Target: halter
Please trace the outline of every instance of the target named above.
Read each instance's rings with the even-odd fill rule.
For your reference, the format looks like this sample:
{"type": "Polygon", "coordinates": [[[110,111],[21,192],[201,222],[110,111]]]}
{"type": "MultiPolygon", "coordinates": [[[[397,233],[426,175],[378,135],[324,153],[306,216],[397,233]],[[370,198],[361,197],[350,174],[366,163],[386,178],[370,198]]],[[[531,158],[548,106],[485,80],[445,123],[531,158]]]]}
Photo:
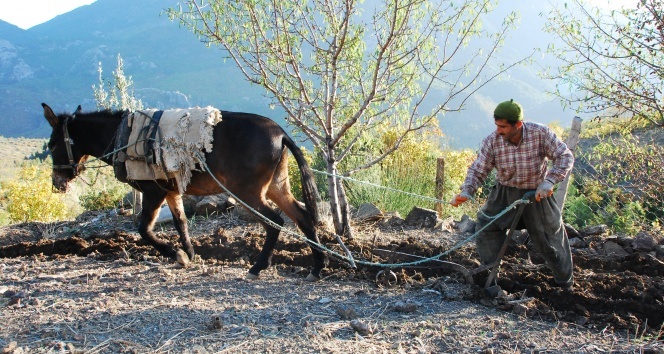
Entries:
{"type": "Polygon", "coordinates": [[[71,140],[68,130],[68,124],[71,118],[67,117],[64,122],[63,125],[64,140],[69,162],[69,165],[53,165],[53,169],[72,169],[74,177],[78,176],[78,168],[79,164],[74,162],[72,150],[72,146],[74,143],[72,138],[71,140]]]}

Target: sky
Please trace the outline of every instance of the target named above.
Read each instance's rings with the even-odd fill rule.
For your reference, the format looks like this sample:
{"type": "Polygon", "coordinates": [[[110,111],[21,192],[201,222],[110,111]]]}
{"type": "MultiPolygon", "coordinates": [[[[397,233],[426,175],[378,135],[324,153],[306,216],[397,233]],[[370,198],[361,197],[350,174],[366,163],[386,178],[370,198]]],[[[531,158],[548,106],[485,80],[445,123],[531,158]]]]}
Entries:
{"type": "MultiPolygon", "coordinates": [[[[0,20],[13,24],[23,29],[29,28],[47,21],[59,15],[70,11],[80,6],[91,4],[97,0],[0,0],[0,20]]],[[[627,4],[633,4],[635,0],[585,0],[594,5],[604,8],[617,8],[627,4]]]]}
{"type": "Polygon", "coordinates": [[[70,11],[81,6],[91,4],[97,0],[0,0],[0,20],[13,24],[23,29],[27,29],[34,26],[48,21],[56,16],[70,11]]]}

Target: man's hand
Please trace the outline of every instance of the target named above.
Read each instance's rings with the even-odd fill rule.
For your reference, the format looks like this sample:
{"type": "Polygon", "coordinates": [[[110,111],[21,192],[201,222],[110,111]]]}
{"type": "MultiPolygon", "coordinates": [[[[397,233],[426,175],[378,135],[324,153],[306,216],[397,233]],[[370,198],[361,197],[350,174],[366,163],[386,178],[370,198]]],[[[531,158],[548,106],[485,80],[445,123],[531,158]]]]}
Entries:
{"type": "Polygon", "coordinates": [[[537,188],[536,193],[536,198],[535,198],[537,202],[544,198],[551,197],[553,194],[553,183],[548,180],[545,179],[537,188]]]}
{"type": "Polygon", "coordinates": [[[463,194],[458,194],[454,196],[450,202],[451,205],[455,207],[457,207],[461,204],[467,201],[469,198],[468,196],[462,193],[463,194]]]}

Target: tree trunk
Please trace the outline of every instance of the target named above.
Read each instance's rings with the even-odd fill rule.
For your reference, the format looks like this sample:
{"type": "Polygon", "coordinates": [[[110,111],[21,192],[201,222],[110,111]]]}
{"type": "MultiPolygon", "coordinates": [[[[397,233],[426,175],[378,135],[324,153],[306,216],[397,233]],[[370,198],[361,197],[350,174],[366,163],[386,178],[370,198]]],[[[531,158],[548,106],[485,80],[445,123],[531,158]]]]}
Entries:
{"type": "Polygon", "coordinates": [[[328,185],[330,200],[330,210],[335,230],[335,233],[339,234],[343,230],[342,225],[338,200],[337,186],[336,169],[334,162],[328,160],[327,163],[328,181],[328,185]]]}
{"type": "Polygon", "coordinates": [[[339,196],[339,205],[341,220],[342,230],[338,234],[347,238],[348,239],[353,239],[353,235],[352,230],[350,224],[350,209],[344,187],[343,180],[337,178],[337,192],[339,196]]]}
{"type": "Polygon", "coordinates": [[[349,238],[352,238],[352,232],[350,226],[350,211],[342,180],[336,176],[338,176],[338,172],[334,161],[328,161],[327,164],[328,180],[328,184],[330,199],[330,209],[336,234],[342,236],[349,238]]]}

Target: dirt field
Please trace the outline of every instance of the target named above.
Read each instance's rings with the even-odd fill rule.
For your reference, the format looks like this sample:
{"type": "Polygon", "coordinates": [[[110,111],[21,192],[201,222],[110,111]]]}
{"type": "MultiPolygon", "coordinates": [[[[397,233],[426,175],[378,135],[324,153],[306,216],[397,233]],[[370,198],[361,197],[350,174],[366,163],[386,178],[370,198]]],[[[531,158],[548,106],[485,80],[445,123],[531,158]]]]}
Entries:
{"type": "MultiPolygon", "coordinates": [[[[499,285],[507,292],[498,298],[488,297],[480,286],[469,284],[460,273],[444,268],[401,269],[360,266],[355,271],[333,257],[322,281],[314,284],[303,282],[310,261],[308,248],[292,236],[282,236],[270,268],[257,281],[245,282],[244,276],[263,241],[261,228],[232,216],[193,219],[190,224],[196,252],[201,258],[185,270],[157,256],[139,237],[129,216],[87,213],[74,222],[47,225],[33,222],[0,228],[0,349],[5,353],[216,353],[220,352],[367,353],[435,353],[446,352],[489,353],[528,353],[609,352],[664,353],[664,262],[651,254],[635,252],[623,257],[600,256],[586,248],[574,249],[576,286],[572,292],[553,287],[550,272],[526,245],[514,245],[509,249],[501,270],[499,285]],[[379,271],[394,273],[398,281],[392,286],[379,286],[375,280],[379,271]]],[[[465,238],[453,231],[375,225],[358,227],[358,238],[346,243],[356,259],[384,263],[411,261],[412,257],[386,257],[381,248],[425,257],[441,253],[465,238]]],[[[446,259],[473,270],[478,265],[471,242],[446,259]]],[[[176,242],[171,224],[162,224],[159,235],[176,242]]],[[[324,239],[329,248],[338,249],[334,240],[324,239]]]]}

